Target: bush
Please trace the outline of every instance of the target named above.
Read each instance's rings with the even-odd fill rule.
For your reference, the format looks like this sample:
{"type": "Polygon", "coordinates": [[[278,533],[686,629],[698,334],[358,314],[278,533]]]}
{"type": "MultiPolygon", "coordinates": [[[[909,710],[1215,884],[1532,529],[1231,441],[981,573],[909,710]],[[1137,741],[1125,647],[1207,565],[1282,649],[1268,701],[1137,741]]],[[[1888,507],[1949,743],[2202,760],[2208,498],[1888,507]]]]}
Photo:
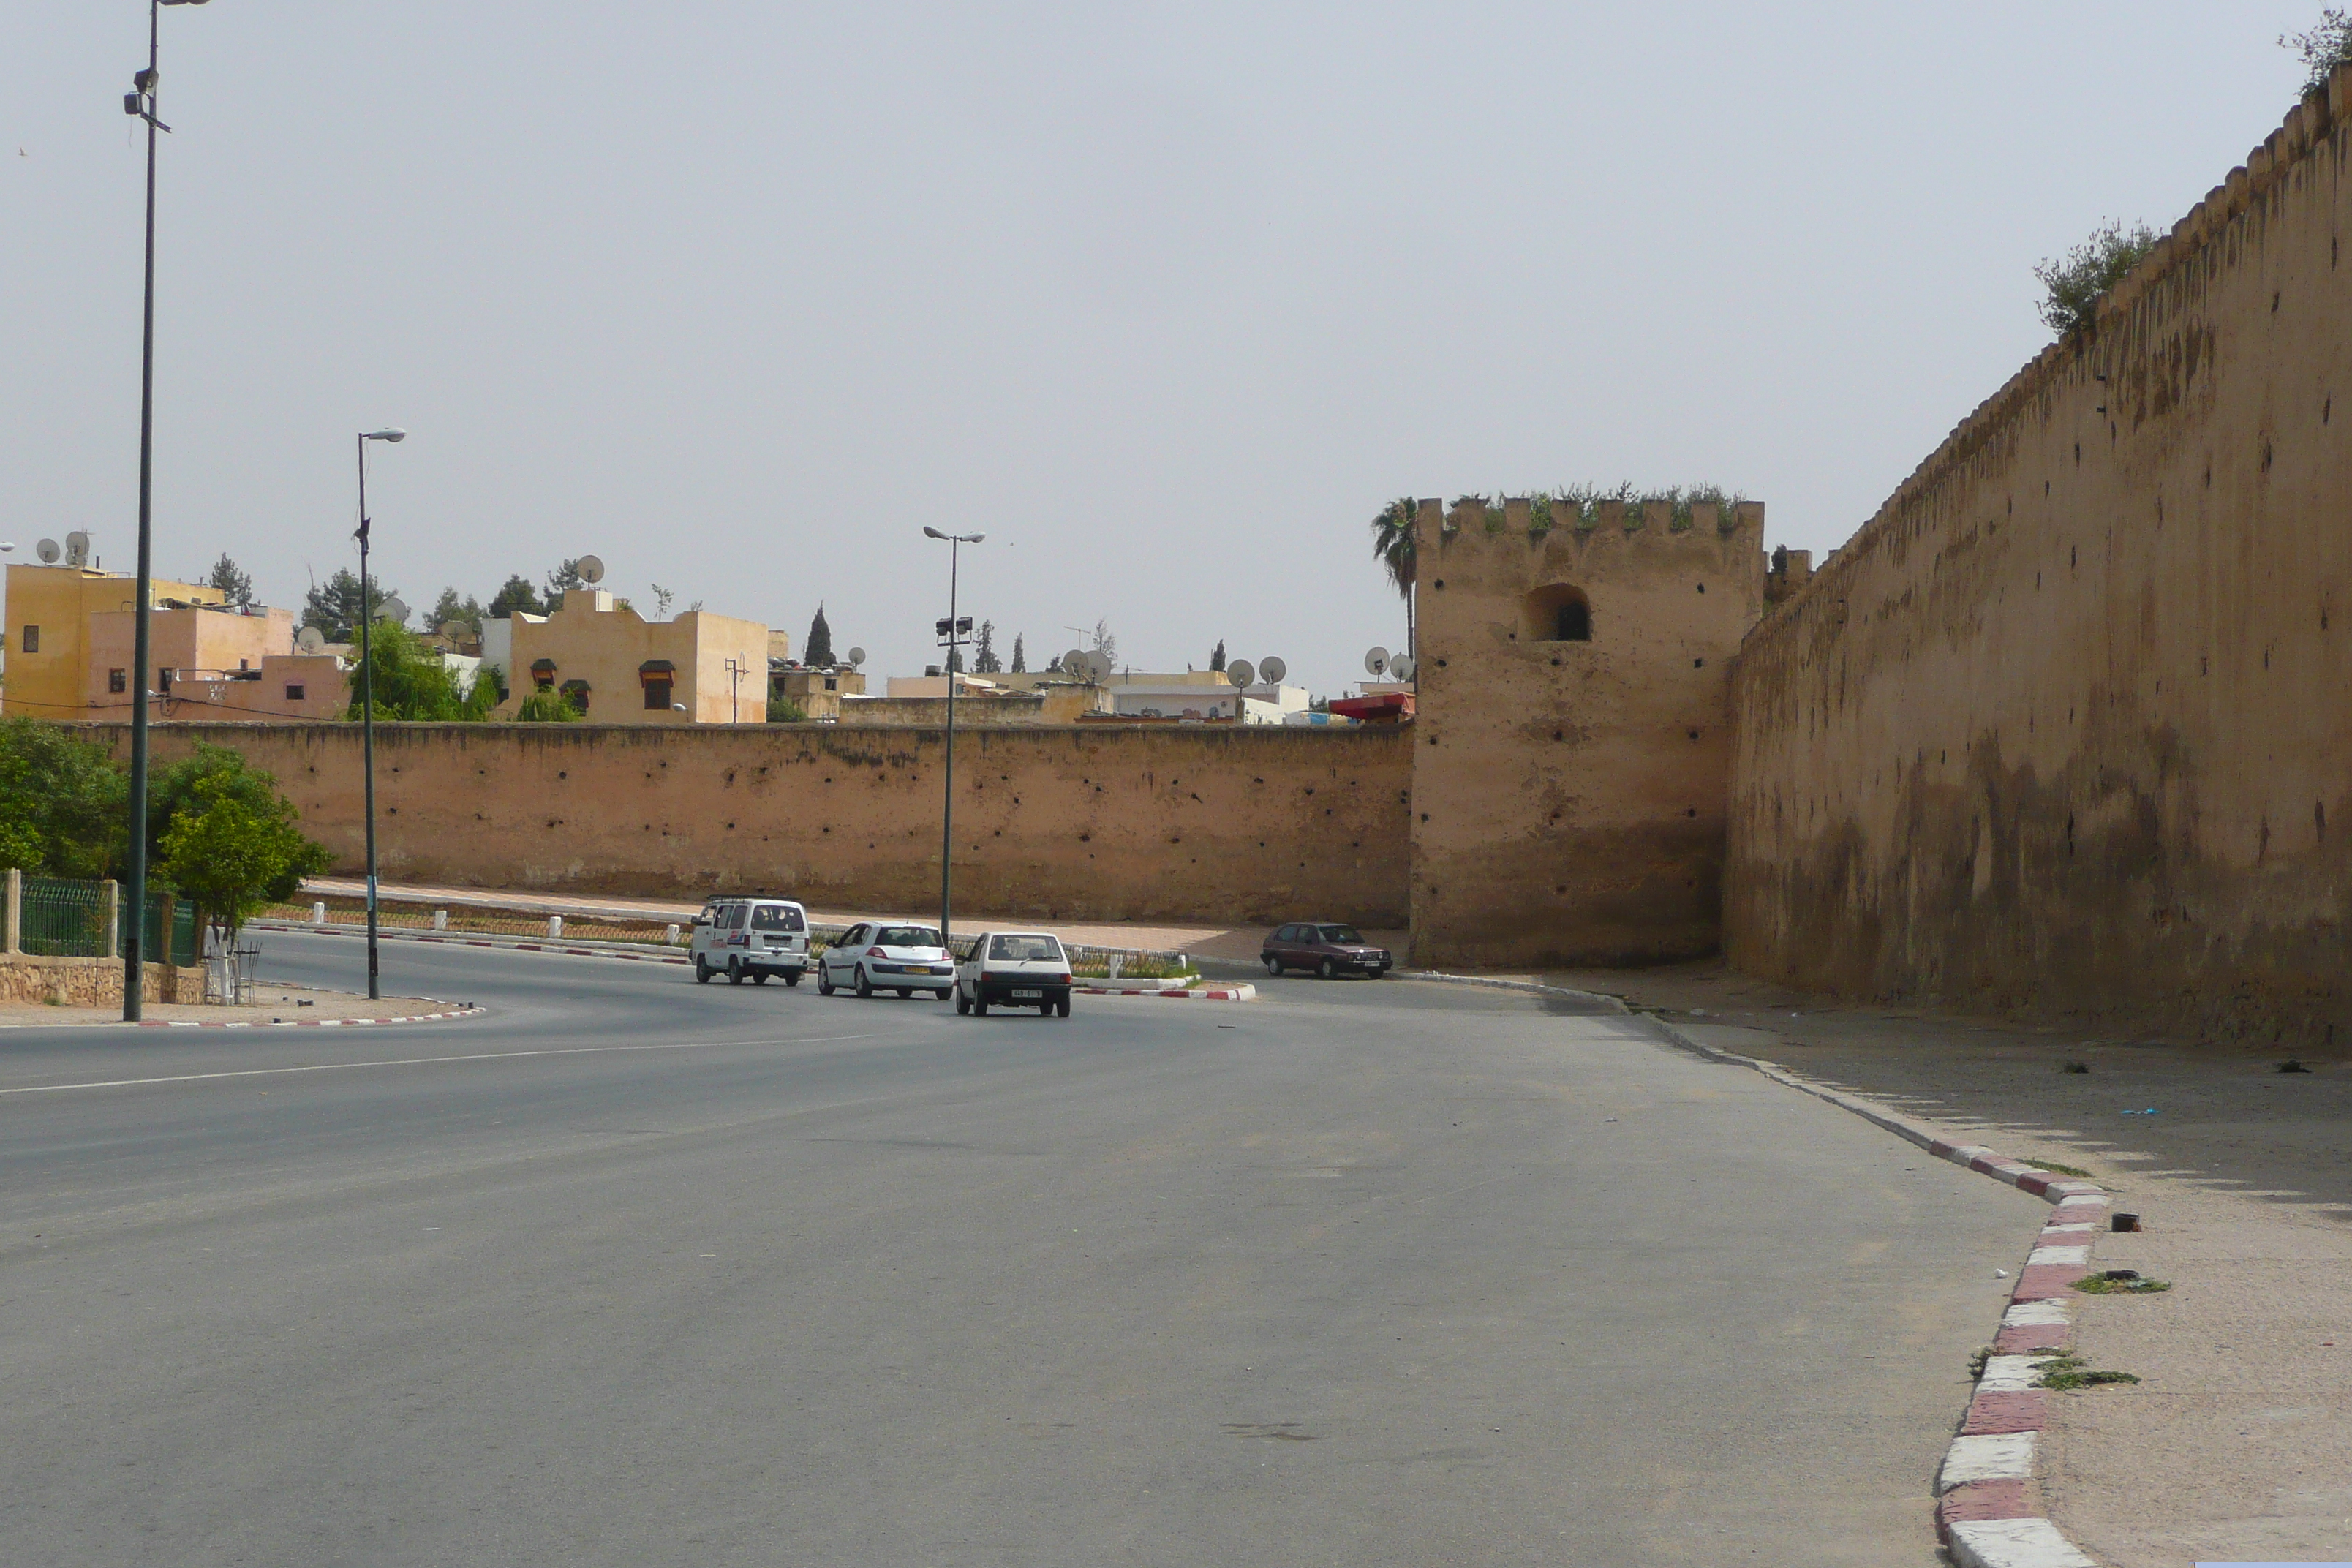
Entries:
{"type": "Polygon", "coordinates": [[[542,689],[525,698],[517,709],[515,720],[521,722],[570,722],[582,721],[585,714],[560,692],[542,689]]]}
{"type": "Polygon", "coordinates": [[[364,673],[371,687],[375,716],[378,720],[438,721],[479,721],[497,701],[495,683],[478,679],[470,691],[460,694],[457,674],[442,664],[439,649],[427,644],[422,637],[387,620],[379,620],[370,630],[370,655],[351,675],[352,701],[345,717],[352,721],[361,718],[360,694],[364,673]]]}
{"type": "Polygon", "coordinates": [[[2156,247],[2159,237],[2143,222],[2127,228],[2119,221],[2110,221],[2060,259],[2047,259],[2034,268],[2034,274],[2048,292],[2038,310],[2044,323],[2063,336],[2086,331],[2095,323],[2097,302],[2156,247]]]}
{"type": "Polygon", "coordinates": [[[2306,33],[2281,35],[2277,44],[2296,53],[2307,69],[2304,90],[2306,94],[2326,88],[2336,68],[2352,58],[2352,16],[2341,7],[2323,8],[2319,23],[2306,33]]]}
{"type": "Polygon", "coordinates": [[[194,900],[213,925],[232,935],[258,907],[290,899],[306,877],[325,870],[332,861],[326,849],[298,831],[294,808],[271,788],[258,795],[249,785],[255,779],[268,784],[267,774],[232,772],[214,773],[196,783],[189,805],[178,812],[163,837],[159,872],[182,892],[194,900]]]}
{"type": "Polygon", "coordinates": [[[767,722],[773,723],[803,722],[808,720],[808,714],[793,700],[783,697],[771,697],[767,705],[767,722]]]}

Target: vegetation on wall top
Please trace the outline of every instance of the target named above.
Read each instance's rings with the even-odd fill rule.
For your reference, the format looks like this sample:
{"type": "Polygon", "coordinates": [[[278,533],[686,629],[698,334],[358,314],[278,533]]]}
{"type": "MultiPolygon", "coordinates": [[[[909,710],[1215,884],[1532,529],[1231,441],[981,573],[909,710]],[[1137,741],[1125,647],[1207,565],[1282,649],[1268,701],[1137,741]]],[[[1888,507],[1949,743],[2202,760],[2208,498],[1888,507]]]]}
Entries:
{"type": "Polygon", "coordinates": [[[2126,226],[2119,220],[2110,220],[2060,258],[2046,259],[2032,269],[2047,292],[2038,310],[2043,322],[2063,337],[2085,331],[2094,324],[2098,301],[2154,250],[2160,237],[2144,222],[2126,226]]]}
{"type": "Polygon", "coordinates": [[[2323,8],[2318,24],[2305,32],[2282,35],[2277,44],[2294,52],[2306,67],[2305,93],[2325,89],[2336,67],[2352,60],[2352,15],[2340,7],[2323,8]]]}

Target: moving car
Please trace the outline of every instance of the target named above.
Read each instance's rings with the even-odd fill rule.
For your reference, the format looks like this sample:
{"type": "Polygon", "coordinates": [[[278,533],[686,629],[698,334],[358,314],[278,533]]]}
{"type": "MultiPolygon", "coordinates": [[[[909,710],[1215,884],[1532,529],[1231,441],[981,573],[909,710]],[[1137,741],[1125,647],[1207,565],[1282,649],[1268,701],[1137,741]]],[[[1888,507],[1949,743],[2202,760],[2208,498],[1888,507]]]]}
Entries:
{"type": "Polygon", "coordinates": [[[956,970],[955,1003],[958,1013],[985,1016],[992,1005],[1036,1006],[1042,1016],[1070,1016],[1073,978],[1070,961],[1056,936],[1046,932],[989,931],[975,937],[971,955],[956,970]]]}
{"type": "Polygon", "coordinates": [[[910,922],[863,921],[852,926],[820,955],[817,978],[819,993],[829,996],[838,988],[848,985],[859,997],[870,997],[878,990],[894,990],[903,999],[921,989],[940,999],[945,1000],[954,988],[955,964],[937,928],[910,922]]]}
{"type": "Polygon", "coordinates": [[[795,901],[771,898],[713,898],[693,922],[690,948],[697,982],[707,984],[715,973],[724,973],[730,984],[740,984],[747,977],[762,985],[772,975],[782,975],[787,985],[797,985],[809,964],[808,924],[804,908],[795,901]]]}
{"type": "Polygon", "coordinates": [[[1269,974],[1278,976],[1290,968],[1310,970],[1328,979],[1341,973],[1369,973],[1377,979],[1395,963],[1390,951],[1369,942],[1354,926],[1340,922],[1317,921],[1286,924],[1266,937],[1261,958],[1269,974]]]}

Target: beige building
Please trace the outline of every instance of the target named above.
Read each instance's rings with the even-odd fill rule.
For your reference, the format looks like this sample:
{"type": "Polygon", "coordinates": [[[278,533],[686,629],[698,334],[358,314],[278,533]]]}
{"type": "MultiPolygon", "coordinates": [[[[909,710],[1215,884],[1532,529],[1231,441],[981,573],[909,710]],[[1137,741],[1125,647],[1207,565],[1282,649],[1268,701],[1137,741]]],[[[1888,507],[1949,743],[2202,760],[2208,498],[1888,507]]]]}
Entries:
{"type": "MultiPolygon", "coordinates": [[[[283,609],[231,606],[211,587],[158,579],[152,581],[149,689],[163,699],[152,717],[191,719],[217,717],[288,722],[335,718],[348,706],[347,678],[340,660],[295,654],[293,616],[283,609]]],[[[58,720],[129,718],[136,690],[131,670],[135,643],[135,578],[80,567],[13,564],[7,568],[7,679],[0,692],[0,710],[58,720]]]]}
{"type": "Polygon", "coordinates": [[[562,691],[593,722],[628,724],[764,723],[769,684],[770,629],[763,624],[695,611],[651,623],[607,592],[593,589],[568,592],[547,617],[516,614],[507,625],[505,656],[509,694],[493,716],[511,720],[524,700],[536,690],[562,691]]]}

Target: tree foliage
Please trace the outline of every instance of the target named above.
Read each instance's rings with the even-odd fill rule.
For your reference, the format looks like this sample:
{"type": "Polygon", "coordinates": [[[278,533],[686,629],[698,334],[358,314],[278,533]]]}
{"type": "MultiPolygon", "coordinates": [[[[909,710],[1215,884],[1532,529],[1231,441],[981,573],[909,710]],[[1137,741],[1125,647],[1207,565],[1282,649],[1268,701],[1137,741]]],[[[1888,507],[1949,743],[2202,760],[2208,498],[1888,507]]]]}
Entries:
{"type": "Polygon", "coordinates": [[[1216,644],[1212,655],[1208,668],[1213,672],[1222,673],[1226,669],[1228,661],[1224,641],[1221,637],[1216,644]]]}
{"type": "Polygon", "coordinates": [[[224,552],[214,565],[207,580],[208,585],[223,594],[226,604],[242,608],[250,606],[254,603],[251,575],[242,571],[229,555],[224,552]]]}
{"type": "Polygon", "coordinates": [[[2336,67],[2352,60],[2352,14],[2338,6],[2323,8],[2318,24],[2305,32],[2282,35],[2276,42],[2297,55],[2306,68],[2305,89],[2305,94],[2325,89],[2336,67]]]}
{"type": "Polygon", "coordinates": [[[515,714],[516,722],[572,722],[584,720],[584,714],[564,693],[541,688],[523,699],[515,714]]]}
{"type": "Polygon", "coordinates": [[[345,718],[355,721],[362,717],[361,694],[364,686],[370,689],[376,719],[383,721],[460,721],[481,720],[496,701],[494,686],[478,679],[469,692],[460,690],[458,677],[443,664],[440,653],[419,636],[383,619],[371,628],[369,654],[352,670],[351,680],[352,701],[345,718]]]}
{"type": "Polygon", "coordinates": [[[530,580],[519,574],[510,576],[490,601],[487,613],[492,618],[509,618],[518,612],[542,616],[547,613],[547,606],[530,580]]]}
{"type": "Polygon", "coordinates": [[[802,722],[807,720],[808,715],[797,702],[788,697],[772,696],[767,702],[767,721],[771,723],[802,722]]]}
{"type": "Polygon", "coordinates": [[[1027,673],[1024,641],[1022,634],[1016,634],[1010,669],[1013,673],[1027,673]]]}
{"type": "Polygon", "coordinates": [[[2145,223],[2127,226],[2118,220],[2110,220],[2061,258],[2046,259],[2032,270],[2047,293],[2038,310],[2044,323],[2063,337],[2085,331],[2095,324],[2097,302],[2155,248],[2159,237],[2145,223]]]}
{"type": "Polygon", "coordinates": [[[15,868],[35,875],[96,879],[118,874],[124,858],[127,779],[102,745],[81,739],[57,724],[23,717],[0,717],[0,868],[15,868]]]}
{"type": "Polygon", "coordinates": [[[292,898],[305,878],[328,868],[332,859],[324,847],[299,832],[295,809],[278,794],[268,773],[252,773],[245,778],[218,772],[199,778],[162,837],[158,869],[163,879],[204,909],[208,921],[232,934],[261,905],[292,898]],[[267,787],[257,792],[249,785],[257,778],[267,787]]]}
{"type": "Polygon", "coordinates": [[[454,624],[464,626],[466,640],[478,642],[480,638],[482,623],[486,616],[484,606],[471,595],[462,596],[453,585],[444,589],[436,603],[426,624],[427,631],[436,632],[445,626],[454,624]]]}
{"type": "Polygon", "coordinates": [[[830,667],[835,663],[830,628],[822,604],[815,612],[803,649],[803,664],[814,667],[830,667]]]}
{"type": "MultiPolygon", "coordinates": [[[[325,584],[313,586],[307,592],[301,625],[317,628],[331,643],[348,643],[355,639],[361,604],[361,583],[357,575],[347,569],[338,570],[325,584]]],[[[368,584],[368,601],[376,621],[384,620],[383,605],[397,594],[379,580],[368,584]]]]}
{"type": "Polygon", "coordinates": [[[1404,497],[1391,501],[1371,521],[1372,551],[1399,595],[1410,600],[1415,577],[1416,555],[1412,527],[1417,506],[1413,498],[1404,497]]]}
{"type": "Polygon", "coordinates": [[[994,650],[992,621],[983,620],[979,626],[974,647],[972,671],[977,674],[999,673],[1003,668],[1003,661],[994,650]]]}
{"type": "Polygon", "coordinates": [[[591,586],[579,572],[581,558],[568,558],[548,573],[545,580],[548,602],[551,605],[563,595],[572,591],[584,590],[591,586]]]}
{"type": "Polygon", "coordinates": [[[1108,624],[1107,618],[1099,618],[1090,637],[1091,651],[1100,655],[1107,664],[1115,668],[1117,664],[1118,641],[1108,624]]]}

